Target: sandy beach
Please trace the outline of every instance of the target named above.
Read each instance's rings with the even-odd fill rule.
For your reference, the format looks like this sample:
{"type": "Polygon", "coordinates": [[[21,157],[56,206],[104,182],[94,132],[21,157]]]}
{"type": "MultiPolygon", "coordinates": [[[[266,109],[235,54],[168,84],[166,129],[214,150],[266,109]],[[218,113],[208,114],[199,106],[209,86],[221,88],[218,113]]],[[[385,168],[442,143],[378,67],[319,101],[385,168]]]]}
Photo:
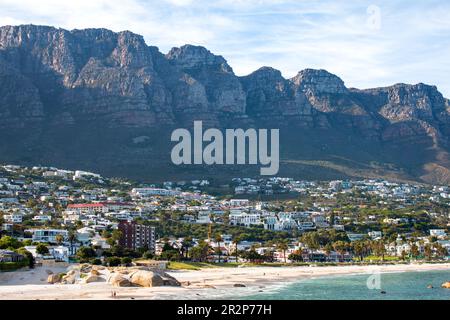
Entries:
{"type": "Polygon", "coordinates": [[[105,282],[97,283],[65,285],[61,284],[47,284],[47,270],[50,269],[54,272],[65,272],[68,268],[47,268],[41,267],[30,270],[0,273],[0,300],[14,300],[18,299],[45,300],[90,299],[102,300],[107,299],[125,300],[137,299],[205,299],[236,298],[240,296],[258,292],[264,292],[291,282],[309,278],[339,275],[360,274],[370,275],[376,272],[386,273],[415,271],[420,272],[439,270],[448,270],[450,279],[450,263],[444,264],[419,264],[397,265],[368,266],[286,267],[252,267],[230,268],[209,268],[196,271],[169,271],[168,273],[183,283],[183,287],[156,287],[150,288],[128,287],[113,287],[105,282]],[[116,297],[112,298],[112,291],[116,291],[116,297]],[[246,287],[234,287],[235,284],[243,285],[246,287]]]}

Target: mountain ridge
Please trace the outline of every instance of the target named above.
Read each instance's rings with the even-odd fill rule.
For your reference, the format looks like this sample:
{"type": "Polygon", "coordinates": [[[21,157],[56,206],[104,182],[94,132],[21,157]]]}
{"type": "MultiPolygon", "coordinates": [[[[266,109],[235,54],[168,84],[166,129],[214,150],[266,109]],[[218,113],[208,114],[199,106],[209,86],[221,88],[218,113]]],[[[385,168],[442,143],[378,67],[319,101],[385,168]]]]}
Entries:
{"type": "MultiPolygon", "coordinates": [[[[144,170],[150,179],[154,170],[172,172],[184,176],[180,168],[171,168],[165,146],[159,146],[157,140],[175,127],[191,127],[194,120],[202,120],[206,126],[226,127],[280,127],[286,132],[282,142],[282,162],[290,163],[294,160],[327,161],[338,158],[361,159],[362,166],[375,162],[385,167],[395,167],[399,179],[414,179],[424,182],[450,183],[449,147],[448,139],[450,132],[450,103],[435,86],[423,84],[400,84],[370,89],[346,88],[344,80],[326,70],[304,69],[291,79],[285,79],[279,70],[265,66],[245,76],[236,76],[224,57],[215,55],[204,47],[189,45],[173,48],[165,55],[157,47],[147,45],[143,37],[129,31],[115,32],[105,29],[68,30],[46,26],[23,25],[0,27],[0,130],[12,136],[12,141],[0,141],[0,160],[56,162],[55,166],[71,163],[64,154],[66,146],[56,150],[55,135],[73,141],[72,147],[82,148],[82,140],[94,150],[111,147],[103,153],[109,155],[99,165],[97,153],[86,155],[84,150],[75,150],[88,169],[95,169],[101,172],[114,172],[116,167],[139,166],[138,160],[150,162],[160,169],[144,170]],[[148,136],[152,143],[142,145],[130,142],[135,136],[148,136]],[[113,138],[102,135],[109,130],[119,137],[118,145],[111,145],[113,138]],[[356,150],[348,149],[348,139],[362,145],[356,150]],[[338,136],[335,149],[329,146],[330,136],[338,136]],[[20,141],[31,146],[32,152],[16,145],[20,141]],[[312,138],[303,142],[300,147],[296,145],[311,133],[312,138]],[[88,141],[96,136],[100,141],[88,141]],[[412,142],[417,148],[410,150],[412,142]]],[[[305,168],[296,166],[284,173],[301,177],[305,168]]],[[[119,169],[121,173],[128,177],[127,169],[119,169]]],[[[194,169],[192,173],[202,175],[202,171],[194,169]]]]}

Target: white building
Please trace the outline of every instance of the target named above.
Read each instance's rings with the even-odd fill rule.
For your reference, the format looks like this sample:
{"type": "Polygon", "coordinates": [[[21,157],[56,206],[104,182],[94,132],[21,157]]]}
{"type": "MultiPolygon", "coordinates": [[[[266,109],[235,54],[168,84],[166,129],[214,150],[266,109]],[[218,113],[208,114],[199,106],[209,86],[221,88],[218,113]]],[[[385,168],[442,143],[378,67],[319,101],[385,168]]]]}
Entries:
{"type": "Polygon", "coordinates": [[[33,234],[32,239],[33,242],[39,242],[56,243],[56,237],[59,235],[63,236],[64,240],[68,238],[68,232],[67,230],[55,229],[30,229],[25,231],[32,233],[33,234]]]}
{"type": "Polygon", "coordinates": [[[210,212],[204,211],[198,213],[198,217],[196,221],[196,223],[201,224],[207,224],[211,223],[210,214],[210,212]]]}
{"type": "Polygon", "coordinates": [[[230,225],[243,225],[247,227],[255,225],[261,225],[262,223],[261,218],[261,214],[257,213],[249,213],[242,212],[238,213],[230,213],[229,217],[229,221],[230,225]]]}
{"type": "Polygon", "coordinates": [[[368,236],[372,238],[374,240],[378,240],[382,238],[382,232],[380,231],[370,231],[369,233],[368,231],[368,236]]]}
{"type": "Polygon", "coordinates": [[[32,220],[38,222],[42,222],[42,223],[46,222],[51,221],[52,217],[49,215],[38,215],[34,216],[32,220]]]}
{"type": "Polygon", "coordinates": [[[230,206],[235,207],[245,207],[249,206],[249,200],[247,199],[232,199],[228,202],[230,202],[230,206]]]}
{"type": "Polygon", "coordinates": [[[90,242],[91,238],[93,238],[95,234],[96,234],[95,229],[89,227],[86,227],[78,229],[76,234],[77,240],[83,244],[86,244],[90,242]]]}
{"type": "Polygon", "coordinates": [[[177,191],[165,189],[157,188],[133,188],[131,192],[134,196],[144,197],[155,196],[174,196],[180,193],[177,191]]]}
{"type": "Polygon", "coordinates": [[[105,214],[106,217],[108,217],[112,219],[123,220],[133,220],[133,218],[128,211],[123,211],[119,212],[110,212],[105,214]]]}
{"type": "Polygon", "coordinates": [[[40,259],[53,259],[57,261],[68,262],[69,262],[69,248],[65,246],[52,246],[48,247],[49,252],[47,255],[43,256],[37,253],[36,248],[36,246],[25,246],[24,248],[33,255],[33,257],[40,259]]]}
{"type": "Polygon", "coordinates": [[[314,213],[311,218],[315,225],[320,228],[324,228],[329,227],[329,224],[325,215],[323,214],[318,213],[314,213]]]}
{"type": "Polygon", "coordinates": [[[348,233],[347,234],[347,238],[348,236],[349,240],[353,242],[354,241],[358,241],[364,239],[365,235],[364,234],[348,233]]]}
{"type": "Polygon", "coordinates": [[[23,219],[23,214],[19,213],[15,213],[8,215],[4,215],[4,218],[7,223],[22,223],[23,219]]]}
{"type": "Polygon", "coordinates": [[[431,229],[430,231],[429,229],[430,235],[430,236],[434,236],[439,238],[443,238],[447,236],[446,231],[443,229],[431,229]]]}
{"type": "Polygon", "coordinates": [[[335,224],[334,226],[333,224],[333,228],[337,231],[345,231],[345,227],[346,226],[342,225],[335,224]]]}
{"type": "Polygon", "coordinates": [[[278,220],[276,216],[269,216],[265,218],[264,228],[267,230],[275,230],[276,226],[278,222],[278,220]]]}
{"type": "Polygon", "coordinates": [[[298,223],[298,229],[304,231],[311,230],[315,230],[316,228],[315,224],[311,221],[302,221],[298,223]]]}
{"type": "Polygon", "coordinates": [[[101,176],[98,174],[93,173],[84,171],[80,171],[76,170],[74,175],[73,178],[73,180],[84,179],[88,178],[92,178],[101,179],[101,176]]]}

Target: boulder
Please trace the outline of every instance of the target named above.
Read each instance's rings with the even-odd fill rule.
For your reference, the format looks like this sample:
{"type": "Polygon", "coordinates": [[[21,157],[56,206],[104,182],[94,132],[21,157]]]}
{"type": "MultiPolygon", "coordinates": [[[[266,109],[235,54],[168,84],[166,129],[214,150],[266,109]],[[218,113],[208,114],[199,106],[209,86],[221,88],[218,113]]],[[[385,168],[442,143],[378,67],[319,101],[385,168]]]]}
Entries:
{"type": "Polygon", "coordinates": [[[164,286],[181,286],[181,284],[177,279],[166,273],[163,272],[158,274],[162,277],[164,284],[164,286]]]}
{"type": "Polygon", "coordinates": [[[97,271],[101,270],[105,270],[106,268],[104,266],[98,265],[93,265],[92,268],[92,270],[97,270],[97,271]]]}
{"type": "Polygon", "coordinates": [[[73,270],[68,271],[66,274],[66,275],[71,276],[76,274],[76,271],[72,269],[73,270]]]}
{"type": "Polygon", "coordinates": [[[243,284],[234,284],[233,287],[247,287],[243,284]]]}
{"type": "Polygon", "coordinates": [[[70,274],[72,275],[66,274],[68,275],[63,276],[61,282],[63,284],[75,284],[76,280],[76,278],[75,274],[70,274]]]}
{"type": "Polygon", "coordinates": [[[62,275],[60,274],[49,274],[47,280],[47,281],[49,284],[53,284],[57,283],[61,281],[62,275]]]}
{"type": "Polygon", "coordinates": [[[83,273],[89,273],[91,271],[92,267],[91,265],[87,264],[83,264],[81,265],[80,266],[80,272],[83,273]]]}
{"type": "Polygon", "coordinates": [[[114,286],[119,287],[128,287],[132,285],[129,280],[123,277],[122,275],[118,274],[111,274],[109,278],[108,279],[108,283],[114,286]]]}
{"type": "Polygon", "coordinates": [[[100,272],[98,270],[94,269],[92,269],[90,273],[90,275],[92,275],[99,276],[100,274],[100,272]]]}
{"type": "Polygon", "coordinates": [[[127,270],[117,270],[116,272],[123,275],[128,275],[130,272],[127,270]]]}
{"type": "Polygon", "coordinates": [[[164,281],[162,277],[156,273],[151,271],[147,271],[141,270],[136,272],[131,275],[130,280],[133,285],[135,285],[143,287],[149,287],[164,286],[164,281]]]}
{"type": "Polygon", "coordinates": [[[106,280],[102,278],[97,275],[90,275],[86,277],[83,282],[86,283],[100,282],[104,282],[106,280]]]}
{"type": "Polygon", "coordinates": [[[450,281],[448,282],[443,283],[441,287],[446,289],[450,289],[450,281]]]}

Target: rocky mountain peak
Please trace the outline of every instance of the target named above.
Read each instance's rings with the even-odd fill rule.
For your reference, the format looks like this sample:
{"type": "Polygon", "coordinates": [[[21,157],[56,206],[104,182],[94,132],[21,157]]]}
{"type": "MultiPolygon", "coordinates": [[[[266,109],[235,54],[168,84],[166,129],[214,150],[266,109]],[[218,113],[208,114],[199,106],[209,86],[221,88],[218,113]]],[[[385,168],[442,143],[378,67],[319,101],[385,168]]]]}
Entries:
{"type": "Polygon", "coordinates": [[[149,49],[146,44],[143,37],[128,31],[124,31],[117,34],[117,47],[114,51],[112,55],[115,58],[120,62],[120,66],[125,67],[143,68],[144,67],[152,67],[152,63],[151,56],[149,52],[149,49]]]}
{"type": "Polygon", "coordinates": [[[17,47],[26,43],[31,43],[40,39],[44,40],[44,39],[49,37],[49,35],[58,33],[62,34],[68,32],[62,29],[57,29],[53,27],[45,26],[28,25],[12,26],[9,25],[0,27],[0,47],[17,47]]]}
{"type": "Polygon", "coordinates": [[[389,120],[394,122],[418,119],[429,121],[433,121],[437,118],[442,118],[447,116],[446,105],[446,100],[438,90],[437,87],[421,83],[415,85],[399,83],[389,87],[363,90],[362,92],[370,94],[371,97],[376,97],[379,102],[378,111],[382,116],[389,120]]]}
{"type": "Polygon", "coordinates": [[[407,84],[397,84],[393,86],[388,88],[389,99],[392,103],[405,104],[414,104],[419,106],[426,101],[432,104],[441,104],[445,101],[442,95],[438,90],[437,87],[429,85],[422,83],[413,85],[407,84]]]}
{"type": "Polygon", "coordinates": [[[199,69],[206,67],[213,68],[225,73],[233,73],[232,69],[227,63],[225,59],[221,56],[217,56],[212,53],[207,49],[201,46],[185,45],[184,46],[177,48],[178,47],[172,48],[166,57],[172,64],[177,66],[184,70],[188,70],[199,69]]]}
{"type": "Polygon", "coordinates": [[[262,67],[250,74],[240,78],[246,81],[255,81],[259,83],[275,82],[280,81],[285,81],[280,71],[271,67],[263,66],[265,67],[262,67]]]}
{"type": "Polygon", "coordinates": [[[270,67],[263,67],[246,76],[240,78],[242,84],[245,89],[250,96],[259,95],[260,97],[264,96],[264,98],[268,103],[271,98],[275,98],[275,101],[280,95],[288,95],[291,93],[288,81],[282,77],[282,75],[280,71],[270,67]]]}
{"type": "Polygon", "coordinates": [[[299,72],[291,81],[295,86],[304,91],[310,91],[317,94],[344,94],[348,92],[347,88],[345,87],[344,83],[340,78],[333,74],[332,74],[325,70],[306,69],[299,72]]]}

